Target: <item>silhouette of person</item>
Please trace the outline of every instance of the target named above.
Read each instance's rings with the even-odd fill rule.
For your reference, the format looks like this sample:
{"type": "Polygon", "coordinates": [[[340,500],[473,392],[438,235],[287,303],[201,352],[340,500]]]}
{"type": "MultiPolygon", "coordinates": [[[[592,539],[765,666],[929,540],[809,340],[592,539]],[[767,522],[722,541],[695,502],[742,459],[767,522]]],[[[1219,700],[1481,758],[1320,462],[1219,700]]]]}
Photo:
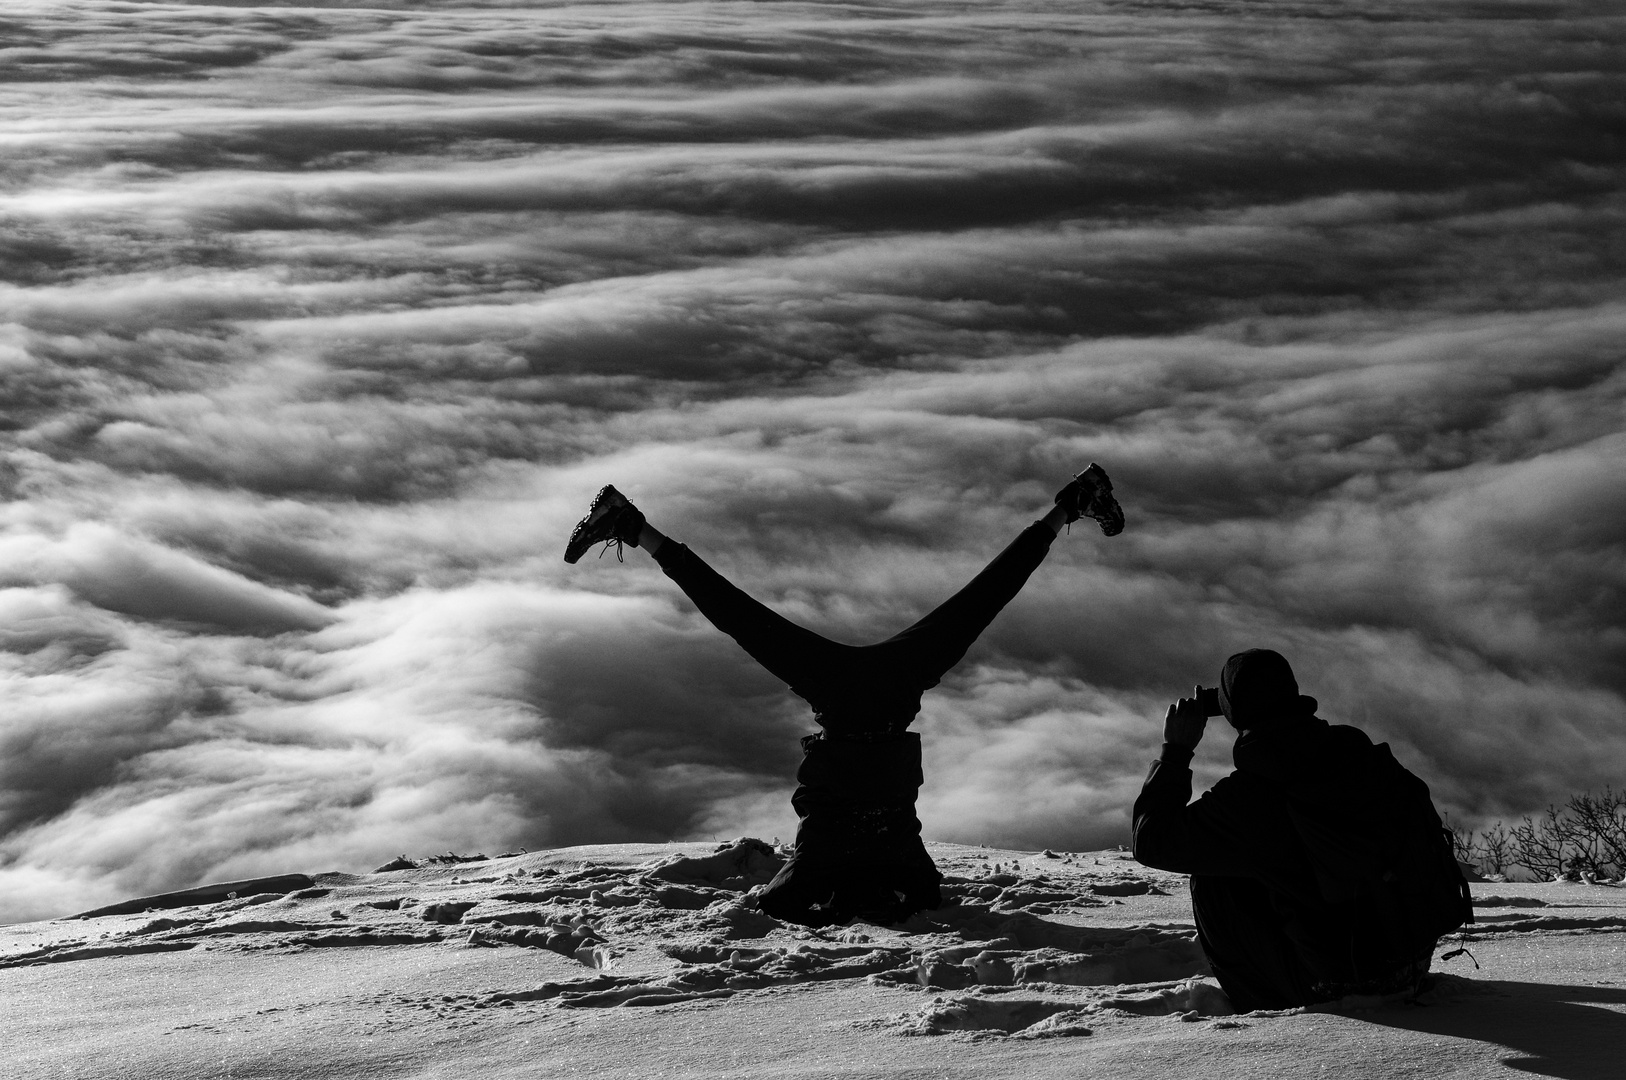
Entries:
{"type": "Polygon", "coordinates": [[[835,642],[790,621],[736,588],[685,546],[657,531],[612,485],[601,490],[568,543],[565,560],[572,563],[598,542],[628,544],[646,550],[707,618],[812,707],[820,731],[802,738],[803,757],[792,802],[800,820],[791,856],[760,897],[761,910],[776,918],[815,927],[862,918],[887,924],[940,905],[940,875],[921,841],[914,803],[923,780],[920,736],[907,730],[920,709],[923,692],[938,684],[1043,560],[1061,528],[1085,515],[1096,520],[1109,537],[1122,530],[1123,518],[1104,470],[1093,464],[1058,492],[1053,510],[1027,528],[963,589],[910,627],[881,642],[861,647],[835,642]]]}
{"type": "Polygon", "coordinates": [[[1331,725],[1317,716],[1317,700],[1301,694],[1288,660],[1272,650],[1253,649],[1228,658],[1217,693],[1220,710],[1238,733],[1233,752],[1235,770],[1193,803],[1191,761],[1207,722],[1202,689],[1169,707],[1162,749],[1133,808],[1133,854],[1143,865],[1190,875],[1193,911],[1201,944],[1221,985],[1238,1011],[1300,1006],[1356,994],[1384,994],[1415,989],[1429,968],[1437,938],[1473,918],[1468,891],[1425,783],[1401,766],[1388,749],[1352,726],[1331,725]]]}

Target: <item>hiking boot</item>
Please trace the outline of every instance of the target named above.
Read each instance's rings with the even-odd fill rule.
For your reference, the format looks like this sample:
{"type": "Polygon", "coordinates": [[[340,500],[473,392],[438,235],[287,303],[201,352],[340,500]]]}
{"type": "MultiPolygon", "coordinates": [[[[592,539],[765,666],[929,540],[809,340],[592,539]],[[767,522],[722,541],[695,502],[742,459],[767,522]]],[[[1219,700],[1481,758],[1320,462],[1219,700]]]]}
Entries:
{"type": "Polygon", "coordinates": [[[1068,524],[1082,517],[1089,517],[1098,522],[1105,536],[1114,536],[1123,530],[1125,521],[1121,508],[1111,493],[1112,485],[1106,473],[1098,464],[1092,463],[1086,470],[1078,474],[1055,496],[1055,503],[1066,511],[1068,524]]]}
{"type": "Polygon", "coordinates": [[[594,544],[605,542],[607,551],[610,544],[616,545],[618,559],[623,558],[622,544],[638,546],[637,540],[646,519],[613,485],[606,485],[597,493],[586,516],[576,525],[568,542],[564,557],[566,563],[575,563],[594,544]]]}

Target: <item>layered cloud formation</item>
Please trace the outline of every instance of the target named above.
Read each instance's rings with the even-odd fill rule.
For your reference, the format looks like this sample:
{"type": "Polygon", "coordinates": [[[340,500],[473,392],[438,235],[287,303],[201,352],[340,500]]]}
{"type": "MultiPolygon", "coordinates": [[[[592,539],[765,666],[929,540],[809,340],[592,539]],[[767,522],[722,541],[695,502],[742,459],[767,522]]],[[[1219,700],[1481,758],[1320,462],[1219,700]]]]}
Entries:
{"type": "MultiPolygon", "coordinates": [[[[1384,738],[1460,818],[1518,814],[1620,778],[1626,755],[1626,143],[1626,20],[1593,3],[1091,4],[1020,1],[972,6],[923,3],[328,4],[298,7],[19,2],[0,15],[0,380],[6,419],[0,479],[0,920],[54,915],[132,894],[254,872],[368,868],[398,853],[792,832],[788,796],[807,710],[703,620],[641,552],[564,566],[562,542],[599,485],[614,481],[660,526],[787,615],[843,641],[875,640],[908,624],[964,582],[1091,459],[1110,470],[1131,523],[1119,538],[1076,528],[921,713],[929,779],[920,806],[929,838],[1033,847],[1119,843],[1167,702],[1250,645],[1282,649],[1327,715],[1384,738]]],[[[1229,767],[1218,729],[1198,755],[1205,781],[1229,767]]]]}

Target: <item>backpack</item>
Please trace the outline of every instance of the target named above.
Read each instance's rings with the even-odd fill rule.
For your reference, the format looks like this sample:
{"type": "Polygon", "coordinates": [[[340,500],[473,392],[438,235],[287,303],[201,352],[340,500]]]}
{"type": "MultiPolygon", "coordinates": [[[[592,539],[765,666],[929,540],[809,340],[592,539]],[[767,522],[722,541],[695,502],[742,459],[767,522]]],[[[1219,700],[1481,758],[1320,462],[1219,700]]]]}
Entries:
{"type": "Polygon", "coordinates": [[[1432,803],[1427,785],[1397,762],[1387,744],[1368,745],[1365,760],[1350,764],[1362,795],[1359,806],[1345,806],[1342,813],[1328,814],[1326,808],[1289,800],[1289,815],[1310,856],[1321,898],[1340,911],[1349,932],[1349,963],[1357,980],[1380,976],[1430,955],[1439,938],[1473,921],[1472,897],[1451,845],[1450,837],[1432,803]]]}

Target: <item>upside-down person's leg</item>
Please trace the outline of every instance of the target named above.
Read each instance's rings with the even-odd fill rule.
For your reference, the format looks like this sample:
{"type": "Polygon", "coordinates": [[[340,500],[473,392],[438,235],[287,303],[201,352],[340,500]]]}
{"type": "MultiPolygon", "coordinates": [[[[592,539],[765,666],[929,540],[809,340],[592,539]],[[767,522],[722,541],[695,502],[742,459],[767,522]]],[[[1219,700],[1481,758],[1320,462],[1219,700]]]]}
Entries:
{"type": "Polygon", "coordinates": [[[876,653],[875,674],[908,682],[912,690],[921,691],[935,685],[961,658],[1002,609],[1010,603],[1045,558],[1056,535],[1049,525],[1039,520],[1028,527],[962,589],[906,630],[873,647],[876,653]]]}
{"type": "Polygon", "coordinates": [[[615,547],[619,558],[624,544],[645,549],[716,627],[735,639],[746,652],[805,699],[817,698],[820,687],[839,678],[842,653],[851,650],[785,619],[735,587],[682,544],[671,540],[648,522],[643,514],[611,484],[598,491],[587,513],[576,526],[566,546],[565,561],[574,564],[597,543],[615,547]]]}
{"type": "Polygon", "coordinates": [[[1060,529],[1086,515],[1097,521],[1106,535],[1115,535],[1123,529],[1124,514],[1111,494],[1112,485],[1103,469],[1093,463],[1056,494],[1054,508],[1027,528],[960,591],[906,630],[873,648],[876,677],[908,682],[911,689],[923,690],[932,687],[954,666],[997,615],[1015,597],[1044,558],[1060,529]]]}
{"type": "Polygon", "coordinates": [[[817,702],[826,686],[841,677],[844,655],[851,649],[796,624],[740,590],[681,543],[665,539],[653,551],[655,560],[712,624],[735,640],[753,658],[805,700],[817,702]]]}

